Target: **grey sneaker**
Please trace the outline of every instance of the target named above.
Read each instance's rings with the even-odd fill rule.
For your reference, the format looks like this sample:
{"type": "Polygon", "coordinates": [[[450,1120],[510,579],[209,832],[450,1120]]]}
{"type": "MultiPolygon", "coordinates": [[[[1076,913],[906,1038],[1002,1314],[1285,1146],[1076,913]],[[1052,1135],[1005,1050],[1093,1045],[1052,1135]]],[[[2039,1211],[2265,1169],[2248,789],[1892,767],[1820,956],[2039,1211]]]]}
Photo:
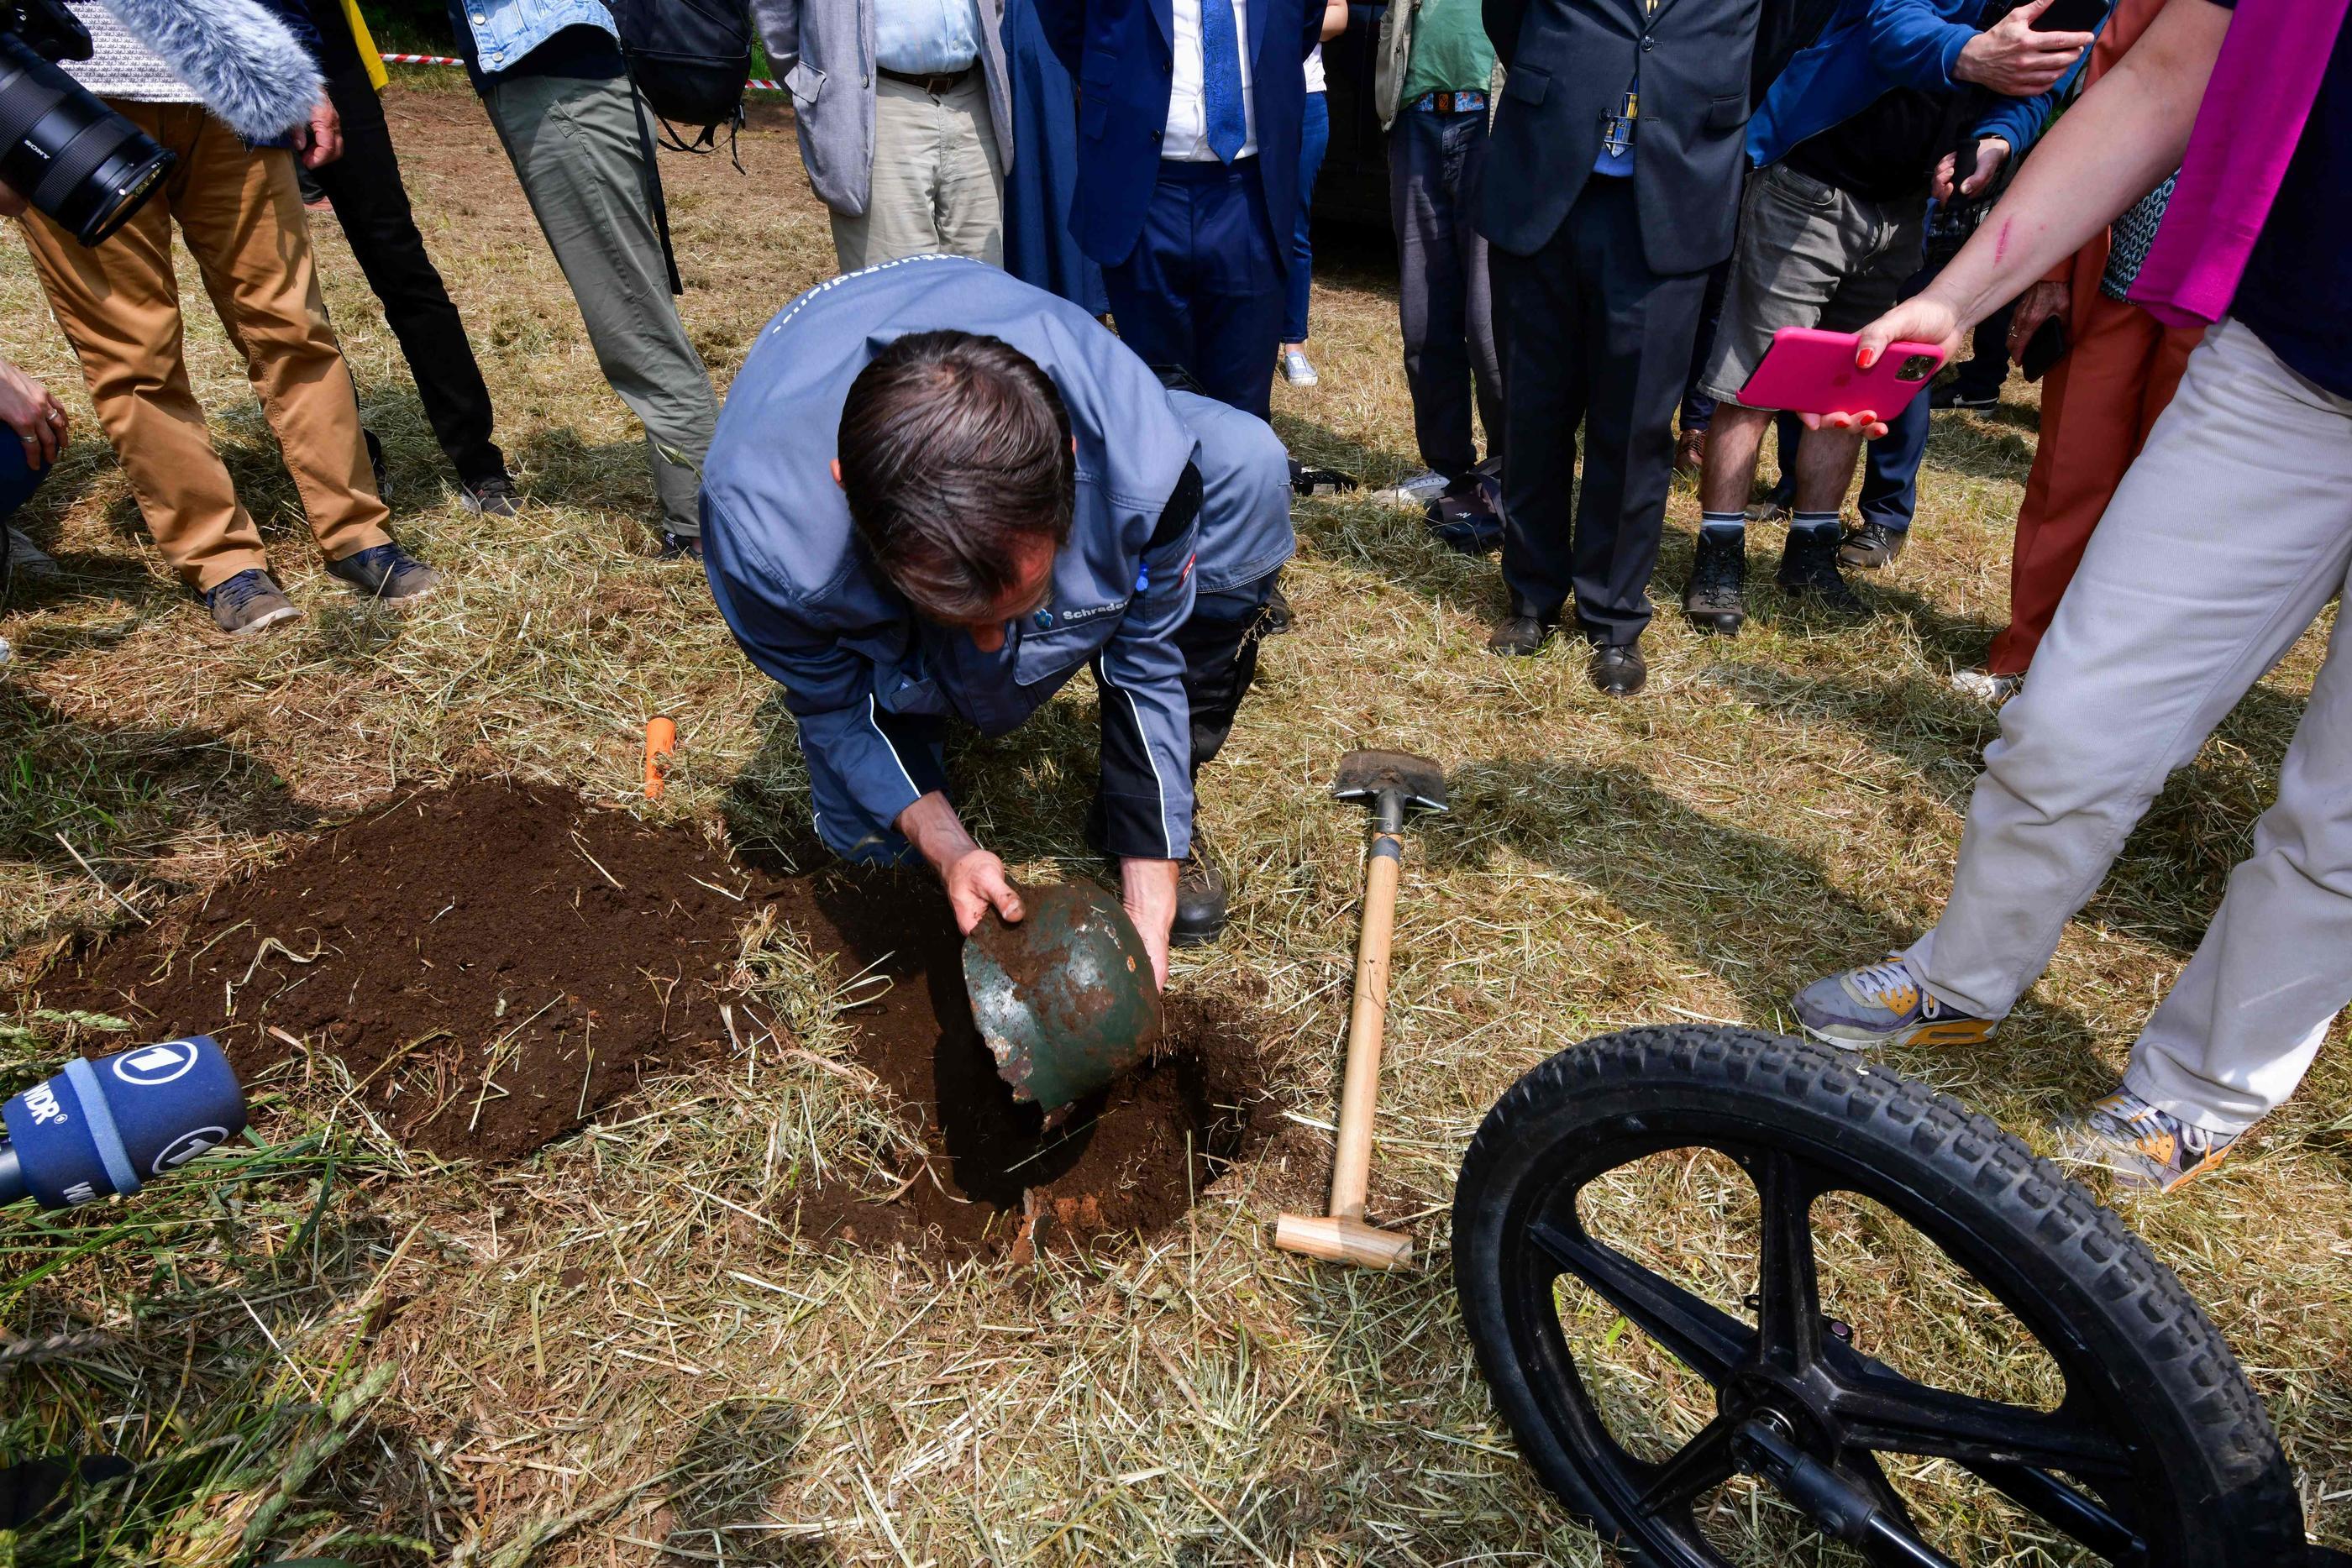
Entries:
{"type": "Polygon", "coordinates": [[[388,604],[410,605],[430,596],[442,583],[438,574],[401,549],[395,543],[369,548],[327,564],[329,573],[352,586],[360,594],[388,604]]]}
{"type": "Polygon", "coordinates": [[[2243,1134],[2222,1134],[2184,1122],[2120,1087],[2081,1116],[2058,1123],[2058,1160],[2110,1170],[2123,1186],[2168,1192],[2216,1166],[2243,1134]]]}
{"type": "Polygon", "coordinates": [[[1319,384],[1319,376],[1303,350],[1296,349],[1283,352],[1278,358],[1278,369],[1286,384],[1298,387],[1312,387],[1319,384]]]}
{"type": "Polygon", "coordinates": [[[1812,983],[1793,998],[1792,1009],[1805,1032],[1841,1050],[1859,1050],[1892,1045],[1970,1045],[1992,1039],[2000,1021],[1967,1014],[1938,1001],[1919,981],[1902,955],[1895,955],[1883,962],[1843,972],[1812,983]]]}
{"type": "Polygon", "coordinates": [[[467,510],[476,514],[504,517],[516,517],[520,511],[520,497],[511,478],[503,473],[473,483],[461,483],[460,501],[467,510]]]}
{"type": "Polygon", "coordinates": [[[201,594],[218,628],[234,636],[256,635],[283,622],[298,618],[301,613],[266,570],[249,568],[201,594]]]}
{"type": "Polygon", "coordinates": [[[62,577],[62,570],[53,558],[40,549],[21,530],[10,526],[6,531],[9,570],[16,580],[29,583],[51,581],[62,577]]]}

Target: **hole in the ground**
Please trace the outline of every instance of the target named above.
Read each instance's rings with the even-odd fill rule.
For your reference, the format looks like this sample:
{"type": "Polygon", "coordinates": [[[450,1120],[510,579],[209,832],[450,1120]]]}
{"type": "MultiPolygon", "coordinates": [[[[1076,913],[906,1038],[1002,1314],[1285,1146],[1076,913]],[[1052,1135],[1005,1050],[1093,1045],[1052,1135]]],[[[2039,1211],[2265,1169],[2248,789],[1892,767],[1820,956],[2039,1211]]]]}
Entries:
{"type": "Polygon", "coordinates": [[[765,906],[846,976],[866,972],[891,981],[850,1009],[851,1053],[891,1094],[929,1155],[898,1197],[845,1185],[798,1191],[792,1197],[803,1235],[876,1246],[901,1239],[961,1255],[997,1255],[1158,1228],[1180,1218],[1210,1183],[1255,1149],[1271,1121],[1248,1014],[1223,999],[1173,998],[1159,1056],[1047,1130],[1036,1107],[1015,1104],[973,1024],[961,977],[959,938],[940,890],[927,875],[832,867],[804,875],[728,858],[689,827],[656,828],[558,791],[481,780],[417,794],[317,837],[274,866],[175,904],[151,926],[89,944],[42,982],[47,1005],[130,1019],[139,1038],[214,1033],[247,1077],[308,1051],[339,1058],[366,1112],[404,1142],[451,1158],[512,1159],[583,1124],[653,1074],[725,1058],[730,1047],[721,1014],[746,919],[765,906]]]}
{"type": "Polygon", "coordinates": [[[1181,1217],[1206,1186],[1258,1146],[1271,1120],[1249,1015],[1226,998],[1171,997],[1162,1044],[1151,1063],[1076,1105],[1059,1127],[1047,1130],[1038,1107],[1015,1103],[973,1022],[961,971],[961,941],[943,897],[927,876],[901,873],[822,875],[815,879],[815,908],[840,938],[849,967],[890,977],[893,985],[875,1002],[856,1009],[859,1058],[919,1122],[930,1158],[903,1192],[887,1203],[845,1186],[799,1195],[796,1207],[803,1234],[868,1244],[929,1242],[954,1253],[1024,1253],[1036,1247],[1080,1246],[1107,1234],[1154,1231],[1181,1217]]]}

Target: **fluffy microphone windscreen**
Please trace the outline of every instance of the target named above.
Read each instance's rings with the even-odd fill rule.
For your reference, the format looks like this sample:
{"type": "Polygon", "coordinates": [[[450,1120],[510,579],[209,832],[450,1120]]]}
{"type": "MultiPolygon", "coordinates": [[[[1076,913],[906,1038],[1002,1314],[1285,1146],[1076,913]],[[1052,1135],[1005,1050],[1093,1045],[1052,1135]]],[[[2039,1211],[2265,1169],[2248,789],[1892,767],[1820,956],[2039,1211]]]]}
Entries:
{"type": "Polygon", "coordinates": [[[256,0],[101,0],[124,26],[153,50],[213,111],[249,141],[268,141],[304,121],[324,89],[317,63],[274,12],[256,0]]]}

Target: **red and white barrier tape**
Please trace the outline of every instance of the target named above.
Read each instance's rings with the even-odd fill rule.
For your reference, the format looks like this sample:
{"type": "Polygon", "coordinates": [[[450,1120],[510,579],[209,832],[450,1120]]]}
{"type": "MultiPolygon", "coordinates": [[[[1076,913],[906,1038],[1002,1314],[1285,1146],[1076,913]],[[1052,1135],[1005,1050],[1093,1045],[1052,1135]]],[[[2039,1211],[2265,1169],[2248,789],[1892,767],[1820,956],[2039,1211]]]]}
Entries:
{"type": "MultiPolygon", "coordinates": [[[[386,64],[461,67],[465,62],[459,57],[386,52],[380,57],[386,64]]],[[[785,90],[779,81],[767,78],[751,78],[745,84],[747,89],[775,92],[785,90]]]]}

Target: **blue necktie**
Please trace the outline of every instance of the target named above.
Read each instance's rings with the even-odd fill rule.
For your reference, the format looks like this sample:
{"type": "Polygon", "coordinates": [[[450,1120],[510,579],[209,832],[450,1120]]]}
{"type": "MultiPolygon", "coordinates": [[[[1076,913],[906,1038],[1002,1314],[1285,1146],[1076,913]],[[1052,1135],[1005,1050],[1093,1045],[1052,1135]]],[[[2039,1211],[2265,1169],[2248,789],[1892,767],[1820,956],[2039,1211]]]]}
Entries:
{"type": "Polygon", "coordinates": [[[1232,0],[1200,0],[1203,59],[1203,104],[1206,143],[1222,162],[1230,163],[1244,147],[1246,132],[1240,61],[1240,45],[1232,0]]]}

